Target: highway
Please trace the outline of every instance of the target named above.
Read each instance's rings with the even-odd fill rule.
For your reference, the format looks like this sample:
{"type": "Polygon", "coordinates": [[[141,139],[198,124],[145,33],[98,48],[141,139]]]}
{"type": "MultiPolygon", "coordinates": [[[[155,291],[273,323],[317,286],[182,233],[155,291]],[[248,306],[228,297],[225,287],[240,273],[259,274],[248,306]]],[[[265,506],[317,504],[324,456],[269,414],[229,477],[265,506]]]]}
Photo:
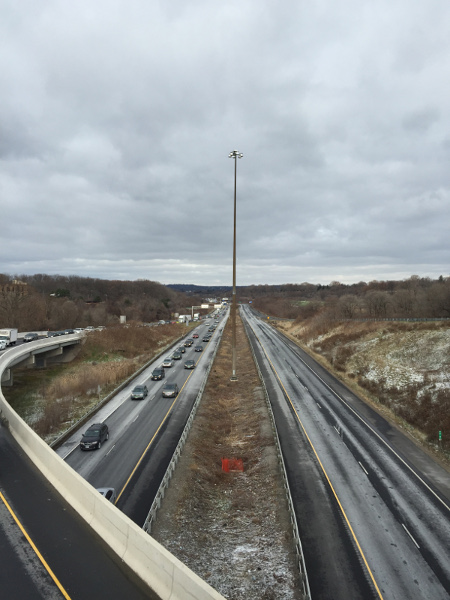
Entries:
{"type": "Polygon", "coordinates": [[[450,484],[448,474],[433,463],[411,442],[377,413],[371,409],[288,339],[264,321],[257,318],[247,305],[241,312],[266,384],[276,420],[304,551],[312,599],[324,599],[375,598],[387,600],[448,599],[450,595],[450,512],[448,503],[450,484]]]}
{"type": "MultiPolygon", "coordinates": [[[[28,458],[6,428],[0,425],[0,557],[2,564],[0,579],[0,597],[10,600],[67,598],[153,599],[157,598],[106,546],[45,479],[28,458]]],[[[118,394],[92,418],[92,422],[106,421],[110,430],[109,440],[98,451],[82,452],[79,447],[80,436],[90,423],[85,425],[58,449],[58,453],[95,487],[115,487],[119,494],[117,506],[138,524],[142,526],[196,397],[223,327],[223,320],[208,343],[200,342],[204,348],[203,352],[193,351],[197,342],[182,355],[182,359],[167,370],[163,381],[150,381],[150,372],[162,362],[160,358],[118,394]],[[142,382],[147,382],[150,392],[144,401],[130,401],[131,388],[142,382]],[[165,382],[177,382],[181,391],[176,399],[162,398],[161,390],[165,382]],[[189,357],[197,362],[195,370],[184,370],[184,363],[189,357]]],[[[207,328],[203,322],[197,329],[201,338],[207,328]]],[[[189,337],[195,332],[186,328],[189,337]]],[[[163,355],[171,356],[173,348],[163,355]]]]}
{"type": "Polygon", "coordinates": [[[141,527],[143,524],[188,418],[223,328],[225,321],[221,321],[208,343],[202,341],[213,319],[199,324],[194,330],[188,329],[185,337],[163,356],[155,361],[128,386],[122,390],[87,423],[60,446],[56,451],[74,469],[95,487],[113,487],[117,493],[116,506],[141,527]],[[81,435],[91,423],[105,422],[109,429],[109,440],[98,450],[83,452],[79,446],[81,435]],[[165,369],[165,379],[154,381],[150,377],[154,368],[159,367],[166,356],[171,356],[173,349],[183,345],[184,341],[194,335],[198,335],[191,347],[186,347],[181,359],[173,361],[173,366],[165,369]],[[131,390],[137,384],[147,384],[149,395],[143,400],[131,400],[131,390]],[[162,398],[162,388],[167,383],[177,383],[180,391],[176,398],[162,398]],[[195,360],[197,366],[192,370],[184,369],[184,362],[189,359],[195,360]],[[195,352],[196,345],[204,347],[202,352],[195,352]]]}
{"type": "MultiPolygon", "coordinates": [[[[383,599],[387,600],[450,599],[450,526],[449,511],[450,484],[448,473],[427,458],[410,440],[364,403],[287,338],[253,314],[248,306],[241,311],[266,386],[276,421],[297,518],[313,600],[383,599]]],[[[0,427],[0,555],[3,561],[2,590],[11,598],[145,597],[138,584],[123,571],[95,536],[33,468],[5,429],[0,427]],[[31,540],[24,545],[24,531],[31,540]]],[[[150,372],[163,361],[159,359],[96,414],[90,422],[105,421],[110,429],[110,439],[98,450],[83,453],[78,444],[88,422],[56,451],[94,487],[114,487],[119,495],[115,505],[141,527],[193,404],[224,325],[223,319],[209,342],[201,342],[207,326],[203,323],[197,327],[203,352],[194,352],[197,340],[167,372],[163,381],[150,381],[150,372]],[[165,382],[176,382],[181,390],[176,399],[162,398],[161,390],[165,382]],[[150,389],[146,400],[130,400],[131,388],[142,382],[150,389]],[[198,362],[193,372],[183,368],[188,357],[198,362]]]]}

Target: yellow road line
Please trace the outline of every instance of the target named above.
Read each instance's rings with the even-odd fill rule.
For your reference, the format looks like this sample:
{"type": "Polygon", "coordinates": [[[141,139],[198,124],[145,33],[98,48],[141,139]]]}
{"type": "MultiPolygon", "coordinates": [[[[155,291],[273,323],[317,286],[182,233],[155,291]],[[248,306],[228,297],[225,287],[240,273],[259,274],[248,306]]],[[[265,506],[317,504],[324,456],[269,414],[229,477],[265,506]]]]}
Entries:
{"type": "Polygon", "coordinates": [[[10,506],[5,498],[0,491],[0,498],[8,510],[21,531],[34,551],[41,562],[61,592],[64,597],[68,600],[70,600],[70,597],[65,590],[42,555],[41,554],[32,540],[22,525],[10,506]]]}
{"type": "Polygon", "coordinates": [[[336,500],[346,522],[368,572],[380,599],[383,600],[383,597],[376,582],[363,551],[356,536],[344,509],[325,469],[313,444],[308,434],[290,397],[264,347],[261,341],[253,329],[254,334],[257,338],[261,345],[261,347],[275,374],[289,401],[299,423],[310,445],[328,483],[336,500]]]}
{"type": "Polygon", "coordinates": [[[174,405],[178,399],[180,395],[186,384],[193,372],[192,370],[179,392],[178,396],[174,400],[150,441],[145,449],[139,459],[128,478],[123,487],[118,495],[114,504],[116,504],[129,483],[144,457],[164,423],[171,411],[174,405]]]}

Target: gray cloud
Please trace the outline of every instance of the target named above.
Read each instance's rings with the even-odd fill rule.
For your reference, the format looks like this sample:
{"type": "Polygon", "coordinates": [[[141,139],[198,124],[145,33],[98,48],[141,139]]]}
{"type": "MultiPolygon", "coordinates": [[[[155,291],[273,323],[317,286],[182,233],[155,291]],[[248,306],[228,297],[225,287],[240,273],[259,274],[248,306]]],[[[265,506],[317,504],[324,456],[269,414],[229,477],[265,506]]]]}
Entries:
{"type": "Polygon", "coordinates": [[[191,2],[78,2],[73,6],[49,0],[16,3],[0,0],[0,197],[2,221],[1,271],[9,273],[60,273],[112,278],[148,278],[166,283],[231,284],[234,166],[227,153],[236,148],[245,154],[238,164],[238,284],[351,281],[449,275],[450,249],[447,230],[450,214],[450,92],[447,74],[450,66],[450,7],[442,0],[412,6],[404,0],[363,3],[352,0],[319,3],[235,1],[220,5],[203,0],[191,2]]]}

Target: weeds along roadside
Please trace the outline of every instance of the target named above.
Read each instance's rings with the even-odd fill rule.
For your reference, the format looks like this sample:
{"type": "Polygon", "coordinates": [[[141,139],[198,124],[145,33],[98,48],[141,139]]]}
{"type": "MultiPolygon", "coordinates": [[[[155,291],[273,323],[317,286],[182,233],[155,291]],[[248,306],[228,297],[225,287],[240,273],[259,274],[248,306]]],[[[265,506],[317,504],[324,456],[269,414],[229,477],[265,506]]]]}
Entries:
{"type": "Polygon", "coordinates": [[[109,394],[146,364],[186,334],[186,325],[172,324],[158,327],[144,327],[132,325],[125,328],[116,327],[90,333],[84,339],[78,355],[71,363],[53,366],[45,369],[30,369],[22,368],[14,370],[14,386],[2,388],[3,394],[12,407],[48,444],[90,412],[109,394]]]}

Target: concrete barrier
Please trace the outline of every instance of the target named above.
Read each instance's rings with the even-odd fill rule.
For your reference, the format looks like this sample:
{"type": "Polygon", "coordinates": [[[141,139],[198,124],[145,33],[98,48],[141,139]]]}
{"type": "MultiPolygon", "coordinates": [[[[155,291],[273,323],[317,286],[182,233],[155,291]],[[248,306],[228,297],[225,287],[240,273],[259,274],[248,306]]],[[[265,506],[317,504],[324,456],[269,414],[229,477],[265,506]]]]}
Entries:
{"type": "MultiPolygon", "coordinates": [[[[222,596],[128,518],[112,504],[106,500],[88,483],[62,460],[15,412],[7,402],[0,389],[0,412],[3,421],[26,453],[41,472],[55,488],[110,547],[149,587],[155,593],[163,600],[225,600],[222,596]]],[[[3,354],[0,358],[0,377],[10,364],[17,362],[22,353],[29,353],[29,347],[19,346],[3,354]]],[[[55,344],[50,339],[48,345],[55,344]]]]}

